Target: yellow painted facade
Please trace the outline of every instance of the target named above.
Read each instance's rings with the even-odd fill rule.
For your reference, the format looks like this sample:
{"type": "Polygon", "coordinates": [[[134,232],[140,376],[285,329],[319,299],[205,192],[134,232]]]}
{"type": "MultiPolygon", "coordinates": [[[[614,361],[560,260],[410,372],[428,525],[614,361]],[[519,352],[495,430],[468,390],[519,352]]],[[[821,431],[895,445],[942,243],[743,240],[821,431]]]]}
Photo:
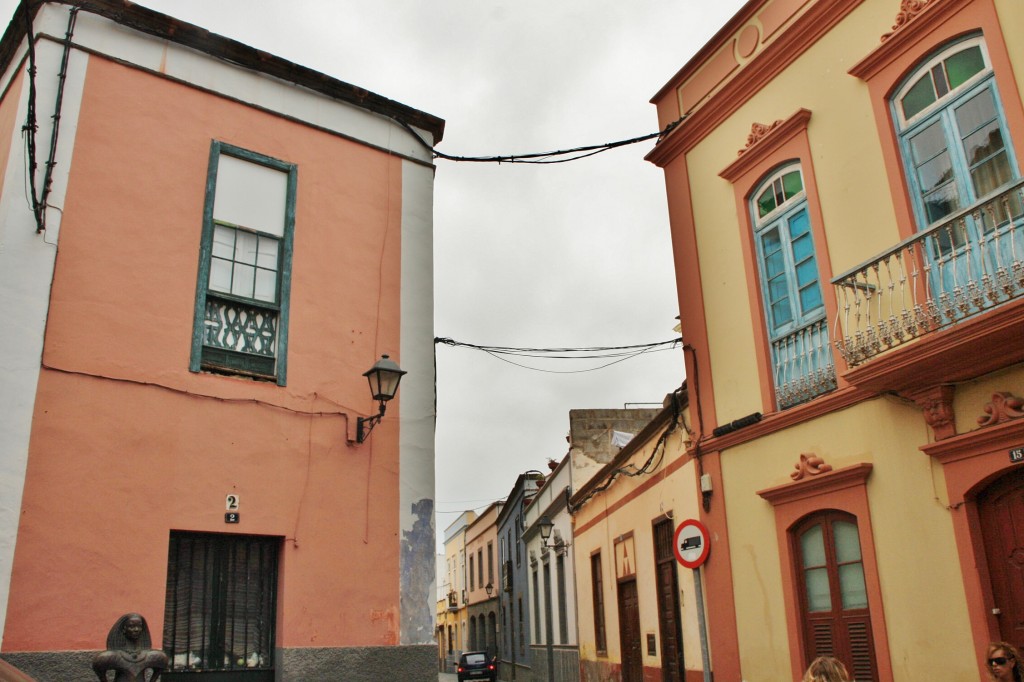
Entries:
{"type": "MultiPolygon", "coordinates": [[[[847,665],[859,669],[858,681],[981,680],[987,642],[1013,636],[998,580],[992,526],[997,493],[1013,500],[1024,487],[1011,451],[1024,445],[1024,415],[1015,399],[1024,393],[1024,281],[947,316],[946,321],[901,342],[882,342],[864,357],[843,357],[856,313],[886,318],[893,290],[924,298],[924,265],[938,266],[936,240],[900,256],[919,270],[889,287],[886,272],[896,261],[883,256],[928,227],[915,221],[915,181],[908,180],[894,94],[907,78],[941,50],[980,36],[992,89],[997,92],[1001,138],[988,137],[986,150],[1005,144],[1010,177],[997,188],[1009,203],[1020,200],[1024,138],[1024,40],[1024,4],[1013,0],[940,0],[902,4],[889,0],[775,0],[750,3],[654,97],[663,124],[687,116],[647,157],[665,170],[676,261],[683,337],[694,350],[687,355],[691,413],[700,405],[706,421],[695,437],[715,487],[711,508],[702,517],[714,536],[725,539],[709,557],[707,591],[715,680],[741,682],[799,681],[819,642],[801,561],[801,530],[828,512],[855,526],[860,546],[868,631],[862,640],[849,635],[847,665]],[[766,178],[793,161],[799,164],[811,234],[837,385],[789,406],[776,393],[781,364],[769,348],[770,323],[752,200],[766,178]],[[713,430],[755,412],[761,420],[726,434],[713,430]],[[872,261],[858,284],[842,286],[844,274],[872,261]],[[847,313],[843,303],[859,296],[870,303],[847,313]]],[[[1024,240],[1024,219],[1017,217],[999,227],[1005,241],[1024,240]]],[[[962,206],[988,212],[985,196],[971,199],[961,192],[962,206]]]]}

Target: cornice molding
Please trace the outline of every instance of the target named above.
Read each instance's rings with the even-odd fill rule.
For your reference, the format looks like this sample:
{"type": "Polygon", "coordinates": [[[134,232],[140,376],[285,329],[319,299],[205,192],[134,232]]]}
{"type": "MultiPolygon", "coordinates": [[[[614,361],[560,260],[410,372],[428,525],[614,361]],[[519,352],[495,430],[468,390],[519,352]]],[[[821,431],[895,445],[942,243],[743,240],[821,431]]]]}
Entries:
{"type": "Polygon", "coordinates": [[[864,462],[793,482],[770,488],[757,491],[758,495],[774,506],[793,502],[815,496],[830,495],[851,487],[864,486],[873,468],[871,463],[864,462]]]}
{"type": "Polygon", "coordinates": [[[852,387],[847,387],[822,395],[807,403],[781,411],[765,415],[760,422],[719,437],[710,437],[701,441],[701,452],[722,451],[758,439],[793,426],[851,406],[875,397],[875,393],[862,390],[852,387]]]}
{"type": "MultiPolygon", "coordinates": [[[[688,118],[663,139],[645,158],[660,167],[665,166],[679,154],[690,150],[782,71],[796,60],[833,27],[859,6],[865,0],[818,0],[773,42],[765,47],[716,93],[707,99],[691,113],[683,112],[688,118]]],[[[676,80],[676,89],[682,85],[676,80]]]]}
{"type": "MultiPolygon", "coordinates": [[[[880,45],[848,70],[849,74],[866,81],[870,79],[902,53],[910,49],[929,32],[968,5],[977,0],[930,0],[912,16],[906,19],[902,25],[894,26],[894,32],[882,37],[880,45]]],[[[898,23],[902,14],[896,18],[898,23]]]]}
{"type": "Polygon", "coordinates": [[[770,126],[760,137],[754,139],[753,128],[751,135],[748,139],[748,146],[739,152],[739,156],[735,161],[719,172],[719,176],[733,183],[752,168],[778,149],[796,134],[806,129],[812,114],[810,110],[801,108],[787,119],[778,121],[770,126]]]}
{"type": "Polygon", "coordinates": [[[981,454],[1005,448],[1024,446],[1024,418],[1001,423],[994,426],[984,427],[940,441],[922,446],[918,448],[927,455],[936,459],[944,464],[972,458],[981,454]]]}

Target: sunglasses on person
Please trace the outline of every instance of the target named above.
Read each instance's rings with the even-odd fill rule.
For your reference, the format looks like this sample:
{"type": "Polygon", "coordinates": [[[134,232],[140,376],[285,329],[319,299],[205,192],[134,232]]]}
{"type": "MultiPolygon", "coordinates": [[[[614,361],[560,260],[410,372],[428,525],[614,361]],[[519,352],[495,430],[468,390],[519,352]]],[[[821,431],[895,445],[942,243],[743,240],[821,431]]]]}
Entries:
{"type": "Polygon", "coordinates": [[[1004,657],[995,657],[989,658],[987,660],[988,665],[991,666],[995,665],[1002,666],[1008,662],[1008,658],[1004,657]]]}

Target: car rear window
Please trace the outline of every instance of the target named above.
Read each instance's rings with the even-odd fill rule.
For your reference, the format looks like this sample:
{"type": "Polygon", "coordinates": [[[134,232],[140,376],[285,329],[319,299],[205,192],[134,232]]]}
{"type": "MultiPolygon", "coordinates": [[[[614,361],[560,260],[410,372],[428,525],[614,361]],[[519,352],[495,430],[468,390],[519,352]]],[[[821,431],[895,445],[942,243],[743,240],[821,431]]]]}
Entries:
{"type": "Polygon", "coordinates": [[[485,662],[486,658],[485,654],[481,653],[475,653],[473,654],[466,654],[465,659],[467,664],[480,664],[485,662]]]}

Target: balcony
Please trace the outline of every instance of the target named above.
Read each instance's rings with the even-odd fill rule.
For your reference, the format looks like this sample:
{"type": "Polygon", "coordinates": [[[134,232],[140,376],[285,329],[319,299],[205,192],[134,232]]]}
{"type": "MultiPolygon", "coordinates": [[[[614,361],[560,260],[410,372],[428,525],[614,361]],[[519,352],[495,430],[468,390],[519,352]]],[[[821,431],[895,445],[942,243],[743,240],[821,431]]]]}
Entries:
{"type": "Polygon", "coordinates": [[[844,376],[851,384],[874,390],[913,390],[935,384],[972,378],[1024,360],[1024,307],[1019,302],[1024,299],[1024,181],[1018,181],[904,241],[876,257],[833,279],[839,313],[834,327],[835,345],[851,370],[844,376]]]}
{"type": "Polygon", "coordinates": [[[807,401],[836,388],[836,374],[828,335],[827,320],[821,319],[772,342],[772,353],[774,365],[776,400],[780,409],[785,409],[807,401]]]}

